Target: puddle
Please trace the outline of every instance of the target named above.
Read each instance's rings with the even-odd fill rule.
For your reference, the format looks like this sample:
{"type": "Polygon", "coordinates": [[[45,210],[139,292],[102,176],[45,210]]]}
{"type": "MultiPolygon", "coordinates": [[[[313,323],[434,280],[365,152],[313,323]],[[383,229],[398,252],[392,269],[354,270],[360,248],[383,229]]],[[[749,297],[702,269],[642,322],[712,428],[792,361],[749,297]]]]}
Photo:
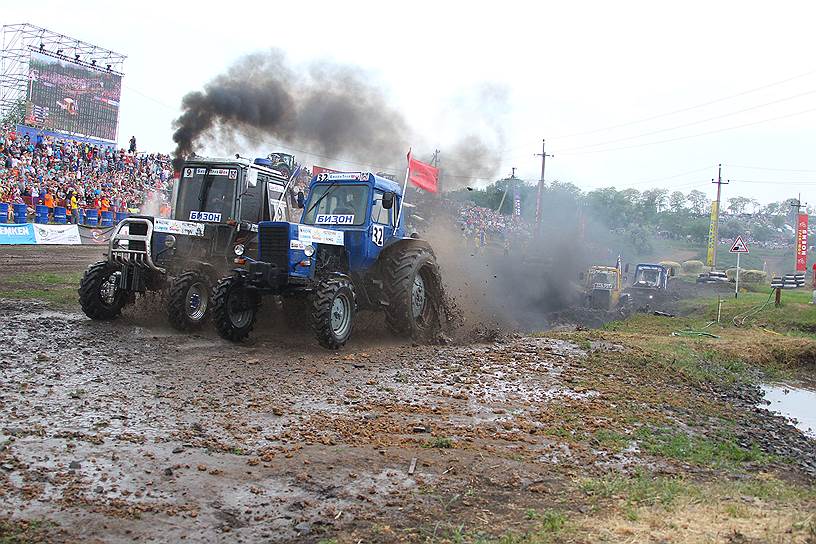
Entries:
{"type": "Polygon", "coordinates": [[[770,402],[768,409],[795,420],[795,426],[812,438],[816,438],[816,390],[806,389],[783,384],[775,385],[762,385],[765,400],[770,402]]]}

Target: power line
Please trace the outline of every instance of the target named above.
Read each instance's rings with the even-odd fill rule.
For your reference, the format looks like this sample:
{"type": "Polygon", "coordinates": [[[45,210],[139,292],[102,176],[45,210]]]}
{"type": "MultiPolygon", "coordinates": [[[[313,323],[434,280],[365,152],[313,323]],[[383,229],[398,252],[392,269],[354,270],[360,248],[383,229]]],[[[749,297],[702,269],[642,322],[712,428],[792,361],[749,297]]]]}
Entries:
{"type": "Polygon", "coordinates": [[[775,180],[731,180],[733,181],[743,183],[769,184],[790,185],[812,185],[816,184],[816,180],[814,181],[796,180],[797,181],[775,180]]]}
{"type": "Polygon", "coordinates": [[[736,115],[771,105],[795,99],[811,94],[816,93],[816,88],[808,91],[780,99],[753,106],[746,108],[696,121],[643,133],[637,135],[625,137],[598,143],[579,146],[565,149],[564,152],[578,149],[582,149],[601,146],[651,135],[674,130],[708,122],[714,120],[736,115]]]}
{"type": "Polygon", "coordinates": [[[591,134],[637,124],[656,119],[689,111],[756,92],[762,90],[779,85],[814,74],[816,69],[805,73],[735,94],[713,100],[692,106],[683,108],[669,112],[655,115],[649,117],[596,129],[554,137],[555,138],[565,138],[591,134]]]}
{"type": "Polygon", "coordinates": [[[771,171],[790,172],[812,173],[816,173],[816,170],[794,169],[773,168],[769,167],[745,166],[736,165],[728,164],[727,166],[734,168],[739,168],[750,169],[771,171]]]}
{"type": "Polygon", "coordinates": [[[699,137],[721,132],[728,131],[755,125],[805,114],[816,111],[816,108],[811,108],[806,110],[753,122],[704,132],[700,133],[656,141],[613,148],[574,152],[564,152],[561,154],[572,155],[577,155],[615,151],[655,145],[699,137]]]}

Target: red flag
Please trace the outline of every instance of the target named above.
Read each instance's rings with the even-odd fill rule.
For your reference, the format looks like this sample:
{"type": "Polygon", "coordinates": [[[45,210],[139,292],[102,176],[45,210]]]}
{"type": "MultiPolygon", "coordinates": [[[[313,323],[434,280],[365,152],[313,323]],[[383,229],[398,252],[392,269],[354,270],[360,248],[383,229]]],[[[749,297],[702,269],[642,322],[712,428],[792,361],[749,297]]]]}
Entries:
{"type": "Polygon", "coordinates": [[[408,178],[411,183],[423,190],[435,193],[438,191],[438,168],[432,166],[417,160],[413,159],[412,155],[409,151],[408,158],[408,167],[409,171],[408,178]]]}

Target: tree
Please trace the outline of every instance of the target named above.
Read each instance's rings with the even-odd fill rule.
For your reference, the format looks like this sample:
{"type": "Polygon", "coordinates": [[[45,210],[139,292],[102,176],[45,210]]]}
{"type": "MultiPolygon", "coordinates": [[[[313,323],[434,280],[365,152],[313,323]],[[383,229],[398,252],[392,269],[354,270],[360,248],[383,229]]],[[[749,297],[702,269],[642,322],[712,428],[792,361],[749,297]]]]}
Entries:
{"type": "Polygon", "coordinates": [[[641,196],[641,207],[644,213],[644,217],[648,219],[654,218],[660,211],[666,207],[668,193],[668,189],[658,188],[657,188],[644,191],[641,196]]]}
{"type": "Polygon", "coordinates": [[[708,213],[709,201],[708,197],[704,192],[695,189],[689,192],[687,196],[687,199],[691,205],[692,212],[698,215],[702,215],[708,213]]]}
{"type": "Polygon", "coordinates": [[[740,196],[735,197],[728,199],[728,210],[732,213],[738,215],[744,213],[746,207],[750,204],[752,199],[740,196]]]}
{"type": "Polygon", "coordinates": [[[685,204],[686,198],[682,192],[678,191],[674,191],[668,196],[669,207],[674,213],[678,213],[682,212],[685,208],[685,204]]]}

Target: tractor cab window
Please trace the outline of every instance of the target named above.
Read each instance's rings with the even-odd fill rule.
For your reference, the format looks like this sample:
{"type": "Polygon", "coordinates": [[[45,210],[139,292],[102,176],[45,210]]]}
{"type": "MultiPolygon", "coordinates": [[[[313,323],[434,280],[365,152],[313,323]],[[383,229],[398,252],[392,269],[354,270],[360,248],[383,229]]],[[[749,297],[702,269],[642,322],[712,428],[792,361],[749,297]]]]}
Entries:
{"type": "Polygon", "coordinates": [[[195,220],[213,222],[225,222],[232,217],[239,181],[239,171],[238,167],[220,166],[191,166],[185,165],[182,170],[182,175],[179,180],[174,218],[181,220],[195,220]]]}
{"type": "Polygon", "coordinates": [[[635,279],[635,285],[640,285],[648,287],[658,287],[660,282],[660,271],[656,269],[639,269],[636,274],[635,279]]]}
{"type": "Polygon", "coordinates": [[[600,271],[596,271],[593,275],[590,282],[594,285],[598,284],[607,285],[614,289],[617,287],[617,279],[615,274],[610,272],[600,271]]]}
{"type": "Polygon", "coordinates": [[[318,184],[312,189],[303,214],[302,223],[308,225],[336,225],[359,226],[364,224],[370,203],[369,196],[369,187],[365,185],[343,185],[338,183],[332,184],[318,184]]]}
{"type": "Polygon", "coordinates": [[[257,182],[254,187],[249,186],[243,187],[241,197],[241,220],[252,223],[256,223],[264,219],[264,213],[265,203],[263,202],[264,186],[262,182],[264,175],[259,173],[257,182]]]}
{"type": "Polygon", "coordinates": [[[372,222],[380,224],[389,225],[393,225],[393,207],[390,209],[385,209],[382,204],[383,198],[383,193],[380,191],[375,191],[374,196],[374,200],[372,206],[372,222]]]}

